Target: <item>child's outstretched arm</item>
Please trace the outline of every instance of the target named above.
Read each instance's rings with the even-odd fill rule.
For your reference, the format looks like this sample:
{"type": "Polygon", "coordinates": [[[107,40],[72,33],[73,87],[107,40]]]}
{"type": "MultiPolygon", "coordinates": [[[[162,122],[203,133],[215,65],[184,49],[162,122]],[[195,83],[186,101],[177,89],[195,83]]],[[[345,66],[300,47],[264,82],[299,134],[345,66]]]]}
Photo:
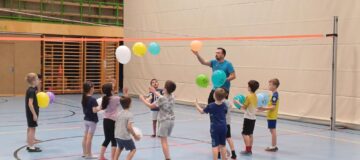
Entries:
{"type": "Polygon", "coordinates": [[[202,109],[198,103],[198,99],[196,99],[194,103],[194,104],[196,108],[199,113],[204,114],[205,113],[203,109],[203,107],[202,109]]]}
{"type": "Polygon", "coordinates": [[[277,106],[274,105],[270,105],[265,107],[261,107],[257,110],[264,111],[272,110],[277,106]]]}
{"type": "Polygon", "coordinates": [[[156,104],[154,103],[150,103],[144,96],[140,95],[139,96],[140,99],[148,108],[153,109],[157,108],[156,104]]]}
{"type": "Polygon", "coordinates": [[[156,97],[160,97],[161,95],[159,92],[158,93],[154,87],[150,87],[149,90],[149,91],[155,95],[156,97]]]}
{"type": "Polygon", "coordinates": [[[240,101],[234,100],[233,99],[233,103],[238,105],[242,107],[240,108],[245,108],[246,110],[246,106],[239,102],[240,101]]]}
{"type": "Polygon", "coordinates": [[[124,87],[123,90],[123,95],[125,96],[129,96],[128,91],[130,90],[126,87],[124,87]]]}

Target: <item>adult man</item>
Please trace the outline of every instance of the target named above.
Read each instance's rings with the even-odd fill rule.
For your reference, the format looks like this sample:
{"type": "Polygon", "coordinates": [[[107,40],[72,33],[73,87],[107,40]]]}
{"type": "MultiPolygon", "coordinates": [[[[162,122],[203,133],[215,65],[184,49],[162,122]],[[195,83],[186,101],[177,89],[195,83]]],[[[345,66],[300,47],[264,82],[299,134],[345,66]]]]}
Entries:
{"type": "MultiPolygon", "coordinates": [[[[202,65],[204,65],[208,66],[212,68],[212,71],[221,70],[225,72],[227,77],[226,81],[222,87],[221,85],[221,88],[225,88],[229,93],[230,89],[230,81],[234,80],[236,78],[234,69],[231,62],[225,60],[226,52],[227,51],[223,48],[218,47],[216,51],[215,59],[208,61],[204,60],[197,51],[193,51],[192,49],[193,54],[196,55],[197,58],[202,65]]],[[[213,97],[214,92],[216,88],[214,87],[213,87],[209,95],[208,100],[208,104],[213,102],[215,101],[213,97]]]]}

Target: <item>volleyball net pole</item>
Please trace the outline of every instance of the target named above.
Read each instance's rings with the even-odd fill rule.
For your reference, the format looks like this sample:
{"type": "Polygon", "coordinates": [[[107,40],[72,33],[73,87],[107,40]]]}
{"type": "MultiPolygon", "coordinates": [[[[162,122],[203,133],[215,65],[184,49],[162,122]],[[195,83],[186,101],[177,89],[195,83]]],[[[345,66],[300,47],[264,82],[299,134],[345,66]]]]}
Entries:
{"type": "Polygon", "coordinates": [[[327,34],[326,37],[331,37],[333,38],[332,51],[332,79],[331,86],[332,84],[331,97],[331,108],[330,125],[330,129],[334,131],[335,129],[336,131],[336,100],[337,74],[337,58],[338,32],[338,16],[334,16],[333,25],[333,33],[331,34],[327,34]]]}

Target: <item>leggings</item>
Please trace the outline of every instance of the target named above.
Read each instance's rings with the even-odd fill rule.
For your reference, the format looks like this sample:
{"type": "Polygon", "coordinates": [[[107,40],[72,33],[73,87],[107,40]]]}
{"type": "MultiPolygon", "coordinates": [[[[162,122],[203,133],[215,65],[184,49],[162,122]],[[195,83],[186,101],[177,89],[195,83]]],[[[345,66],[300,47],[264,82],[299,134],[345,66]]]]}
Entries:
{"type": "Polygon", "coordinates": [[[115,127],[115,121],[112,121],[114,120],[104,118],[103,122],[103,126],[104,130],[105,139],[102,145],[103,147],[107,147],[110,142],[112,147],[116,147],[117,145],[116,140],[114,135],[115,127]]]}

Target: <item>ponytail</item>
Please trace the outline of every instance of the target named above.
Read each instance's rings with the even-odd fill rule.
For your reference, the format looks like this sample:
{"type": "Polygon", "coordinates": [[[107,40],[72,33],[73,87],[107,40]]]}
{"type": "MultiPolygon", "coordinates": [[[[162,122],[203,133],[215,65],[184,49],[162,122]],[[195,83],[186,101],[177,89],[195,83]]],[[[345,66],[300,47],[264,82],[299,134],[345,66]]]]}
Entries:
{"type": "Polygon", "coordinates": [[[92,87],[93,89],[93,83],[90,81],[86,81],[83,85],[82,101],[81,102],[83,108],[85,108],[87,104],[88,100],[88,96],[87,95],[90,91],[92,87]]]}
{"type": "Polygon", "coordinates": [[[102,86],[102,90],[103,94],[105,94],[105,96],[103,96],[102,101],[102,105],[101,103],[102,109],[106,109],[109,104],[110,98],[112,95],[112,87],[113,89],[112,83],[107,83],[102,86]]]}

